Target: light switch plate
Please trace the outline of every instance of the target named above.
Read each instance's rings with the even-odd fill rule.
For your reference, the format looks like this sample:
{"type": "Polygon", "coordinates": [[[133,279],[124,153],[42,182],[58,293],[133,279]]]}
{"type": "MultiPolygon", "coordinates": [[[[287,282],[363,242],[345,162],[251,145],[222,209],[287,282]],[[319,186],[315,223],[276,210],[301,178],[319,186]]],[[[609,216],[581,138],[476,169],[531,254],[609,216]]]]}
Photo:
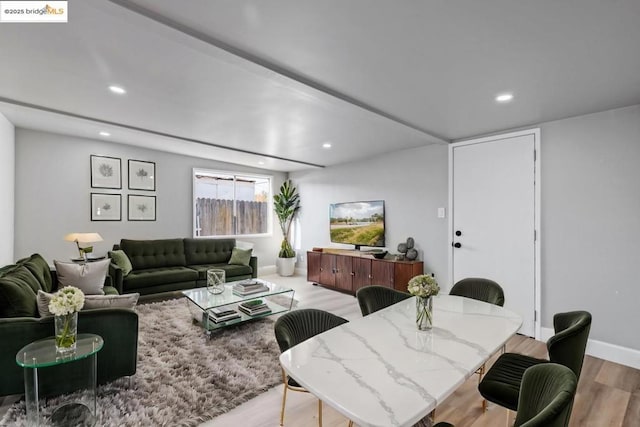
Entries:
{"type": "Polygon", "coordinates": [[[443,207],[441,207],[437,209],[437,217],[440,218],[445,218],[446,214],[445,208],[443,207]]]}

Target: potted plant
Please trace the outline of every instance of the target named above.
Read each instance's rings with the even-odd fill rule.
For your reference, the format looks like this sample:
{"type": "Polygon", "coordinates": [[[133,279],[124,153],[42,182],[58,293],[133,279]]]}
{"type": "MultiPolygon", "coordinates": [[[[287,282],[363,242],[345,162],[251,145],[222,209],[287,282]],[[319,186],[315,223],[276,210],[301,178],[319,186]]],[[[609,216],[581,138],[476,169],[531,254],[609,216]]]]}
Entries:
{"type": "Polygon", "coordinates": [[[296,188],[288,178],[281,186],[278,194],[274,195],[274,209],[280,225],[283,237],[278,257],[277,271],[280,276],[292,276],[294,271],[296,254],[291,245],[289,238],[292,223],[294,218],[300,207],[300,202],[299,195],[296,188]]]}

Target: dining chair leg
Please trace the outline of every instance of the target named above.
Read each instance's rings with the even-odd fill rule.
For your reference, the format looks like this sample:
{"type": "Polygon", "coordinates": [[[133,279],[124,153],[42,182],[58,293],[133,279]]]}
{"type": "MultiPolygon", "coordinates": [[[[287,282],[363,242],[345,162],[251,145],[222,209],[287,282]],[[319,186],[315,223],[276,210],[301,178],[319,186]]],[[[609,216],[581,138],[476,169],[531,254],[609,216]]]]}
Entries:
{"type": "MultiPolygon", "coordinates": [[[[478,375],[478,384],[480,384],[483,376],[485,372],[486,366],[485,368],[485,364],[483,364],[476,372],[478,375]]],[[[487,404],[486,399],[483,398],[482,403],[482,413],[484,413],[486,412],[487,404]]]]}
{"type": "Polygon", "coordinates": [[[283,383],[284,387],[282,404],[280,418],[280,426],[283,426],[284,420],[285,408],[287,393],[287,388],[286,376],[283,371],[283,383]]]}
{"type": "Polygon", "coordinates": [[[322,427],[322,402],[319,398],[318,403],[318,413],[319,427],[322,427]]]}
{"type": "Polygon", "coordinates": [[[353,421],[349,420],[348,427],[352,427],[354,426],[353,421]]]}

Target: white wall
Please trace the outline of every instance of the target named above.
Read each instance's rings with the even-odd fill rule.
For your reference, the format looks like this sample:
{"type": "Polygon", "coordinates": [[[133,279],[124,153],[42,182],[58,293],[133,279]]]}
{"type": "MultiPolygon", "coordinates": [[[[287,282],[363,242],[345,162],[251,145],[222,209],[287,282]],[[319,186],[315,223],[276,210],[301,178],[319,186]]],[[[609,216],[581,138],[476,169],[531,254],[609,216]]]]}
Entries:
{"type": "Polygon", "coordinates": [[[542,326],[552,328],[553,313],[577,309],[589,310],[593,316],[590,338],[640,351],[640,335],[637,330],[640,320],[640,283],[637,269],[640,263],[640,105],[547,123],[541,125],[542,194],[542,326]]]}
{"type": "Polygon", "coordinates": [[[0,206],[0,266],[13,263],[14,259],[14,250],[13,246],[14,232],[14,216],[15,182],[14,164],[15,158],[15,133],[14,126],[0,113],[0,195],[1,199],[0,206]]]}
{"type": "Polygon", "coordinates": [[[447,147],[433,145],[365,159],[361,161],[318,170],[291,173],[291,179],[298,187],[301,199],[301,209],[299,217],[301,230],[299,254],[304,256],[304,262],[298,265],[304,267],[306,260],[306,252],[314,247],[341,246],[331,244],[329,236],[329,203],[368,200],[385,200],[386,248],[397,254],[397,245],[410,236],[414,238],[420,254],[419,259],[425,261],[425,272],[434,272],[439,280],[445,281],[447,277],[447,257],[446,248],[447,219],[437,219],[437,208],[447,206],[447,147]]]}
{"type": "MultiPolygon", "coordinates": [[[[95,231],[101,234],[105,241],[93,245],[97,254],[104,254],[123,238],[136,239],[154,239],[192,236],[192,168],[206,168],[274,175],[273,186],[275,192],[286,178],[284,173],[267,171],[119,144],[23,129],[18,128],[16,132],[16,186],[15,257],[19,258],[35,252],[41,253],[50,264],[55,259],[67,259],[78,254],[74,244],[63,240],[64,235],[71,232],[95,231]],[[89,159],[92,154],[122,158],[122,190],[91,189],[89,159]],[[122,194],[122,222],[90,222],[90,192],[122,194]],[[134,159],[156,162],[156,192],[146,192],[127,189],[127,159],[134,159]],[[126,199],[127,194],[148,194],[157,196],[157,222],[127,222],[126,199]]],[[[274,217],[273,236],[241,240],[254,242],[254,252],[258,257],[259,267],[275,264],[281,238],[277,222],[274,217]]]]}

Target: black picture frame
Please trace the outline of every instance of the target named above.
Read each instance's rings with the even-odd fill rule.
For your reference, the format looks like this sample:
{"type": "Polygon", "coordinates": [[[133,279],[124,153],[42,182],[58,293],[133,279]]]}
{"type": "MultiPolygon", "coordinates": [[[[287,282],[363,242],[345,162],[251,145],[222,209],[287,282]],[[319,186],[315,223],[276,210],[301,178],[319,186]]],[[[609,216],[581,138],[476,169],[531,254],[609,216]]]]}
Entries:
{"type": "Polygon", "coordinates": [[[128,159],[128,188],[131,190],[156,191],[156,178],[156,162],[128,159]]]}
{"type": "Polygon", "coordinates": [[[129,194],[127,202],[128,206],[127,207],[128,216],[127,217],[129,221],[156,221],[156,196],[135,194],[129,194]]]}
{"type": "Polygon", "coordinates": [[[122,197],[120,194],[106,193],[90,193],[91,221],[122,221],[122,197]]]}
{"type": "Polygon", "coordinates": [[[122,184],[121,159],[107,156],[90,155],[91,188],[122,189],[122,184]]]}

